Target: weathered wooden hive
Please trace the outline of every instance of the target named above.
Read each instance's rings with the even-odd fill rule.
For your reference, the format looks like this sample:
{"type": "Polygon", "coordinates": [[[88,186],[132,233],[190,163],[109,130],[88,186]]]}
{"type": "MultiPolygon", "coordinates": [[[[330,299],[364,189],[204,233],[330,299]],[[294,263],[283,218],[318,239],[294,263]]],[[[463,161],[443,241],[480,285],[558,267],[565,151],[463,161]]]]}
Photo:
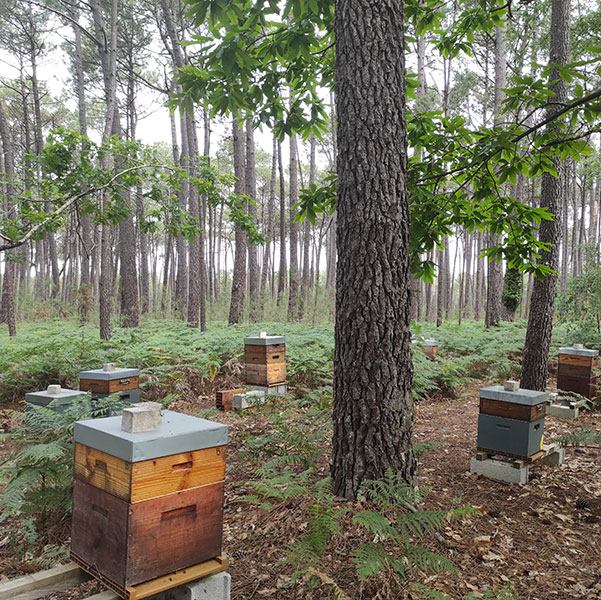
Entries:
{"type": "MultiPolygon", "coordinates": [[[[122,416],[76,422],[74,427],[75,451],[72,534],[71,547],[73,556],[76,561],[93,569],[118,587],[133,586],[200,563],[218,556],[221,551],[227,426],[202,419],[165,410],[159,424],[154,430],[131,433],[122,429],[122,416]]],[[[127,414],[144,404],[125,410],[127,414]]]]}
{"type": "Polygon", "coordinates": [[[507,455],[520,458],[529,458],[542,450],[544,430],[544,419],[548,393],[518,388],[517,382],[508,381],[504,386],[498,385],[480,389],[480,412],[478,422],[478,431],[477,444],[478,450],[507,455]]]}
{"type": "Polygon", "coordinates": [[[91,392],[93,400],[101,399],[115,393],[119,393],[122,402],[127,405],[139,402],[140,398],[139,383],[139,369],[135,368],[118,368],[112,363],[105,363],[101,369],[82,371],[79,373],[80,385],[80,390],[91,392]]]}
{"type": "Polygon", "coordinates": [[[574,392],[591,399],[596,398],[597,394],[596,388],[597,384],[595,372],[598,366],[598,361],[599,351],[585,348],[579,344],[575,344],[574,347],[563,347],[559,349],[559,357],[557,379],[557,389],[568,392],[574,392]]]}
{"type": "Polygon", "coordinates": [[[245,349],[245,379],[247,384],[268,387],[280,385],[286,383],[286,341],[284,336],[268,336],[263,332],[258,336],[244,337],[245,349]]]}
{"type": "Polygon", "coordinates": [[[85,402],[86,394],[80,390],[72,390],[63,388],[59,385],[49,385],[46,390],[26,393],[25,397],[26,405],[31,404],[45,407],[60,413],[64,412],[71,407],[77,398],[85,402]]]}
{"type": "Polygon", "coordinates": [[[431,339],[425,339],[422,346],[424,352],[428,357],[432,359],[436,359],[438,346],[438,341],[430,338],[431,339]]]}

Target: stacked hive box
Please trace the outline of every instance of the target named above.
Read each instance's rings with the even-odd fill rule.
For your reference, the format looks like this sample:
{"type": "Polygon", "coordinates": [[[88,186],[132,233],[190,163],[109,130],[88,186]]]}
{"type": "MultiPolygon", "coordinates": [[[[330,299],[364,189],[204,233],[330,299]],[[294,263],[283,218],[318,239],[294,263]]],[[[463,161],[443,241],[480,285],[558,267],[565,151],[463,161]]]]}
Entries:
{"type": "Polygon", "coordinates": [[[163,411],[162,420],[156,429],[139,433],[129,433],[121,429],[121,417],[81,421],[75,424],[75,481],[73,495],[72,554],[77,562],[92,569],[118,588],[126,588],[202,562],[216,557],[221,553],[225,462],[225,446],[227,442],[227,426],[170,411],[163,411]]]}
{"type": "Polygon", "coordinates": [[[117,368],[111,363],[106,363],[102,369],[83,371],[79,372],[80,384],[80,390],[92,392],[92,402],[107,397],[112,394],[118,393],[122,404],[127,405],[139,402],[140,397],[139,384],[139,369],[131,368],[117,368]]]}
{"type": "Polygon", "coordinates": [[[284,336],[268,336],[261,334],[260,336],[244,337],[245,351],[246,384],[265,388],[269,391],[282,392],[280,388],[286,384],[286,342],[284,336]]]}
{"type": "Polygon", "coordinates": [[[31,404],[48,408],[60,413],[64,412],[72,406],[74,401],[79,398],[81,402],[86,402],[86,396],[85,392],[74,390],[64,389],[59,385],[49,385],[47,390],[27,393],[25,396],[26,405],[31,404]]]}
{"type": "Polygon", "coordinates": [[[480,390],[480,412],[478,422],[478,432],[477,445],[479,450],[522,458],[528,458],[542,450],[543,440],[545,410],[548,393],[523,389],[518,389],[517,382],[508,382],[503,386],[492,386],[480,390]]]}
{"type": "Polygon", "coordinates": [[[598,365],[599,350],[586,349],[578,344],[571,348],[565,347],[559,349],[559,358],[557,380],[557,388],[560,390],[574,392],[592,399],[596,397],[596,380],[595,371],[598,365]]]}

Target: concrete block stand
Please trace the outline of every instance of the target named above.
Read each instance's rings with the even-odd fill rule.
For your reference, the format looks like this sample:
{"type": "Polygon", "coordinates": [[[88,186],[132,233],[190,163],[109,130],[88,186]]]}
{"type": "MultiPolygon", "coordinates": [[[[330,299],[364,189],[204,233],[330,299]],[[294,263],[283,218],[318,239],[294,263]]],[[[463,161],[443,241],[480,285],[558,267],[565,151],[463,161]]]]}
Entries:
{"type": "Polygon", "coordinates": [[[480,474],[489,479],[506,483],[521,484],[527,484],[529,477],[529,464],[524,464],[517,466],[513,463],[490,458],[482,460],[473,457],[470,462],[470,473],[475,474],[480,474]]]}
{"type": "Polygon", "coordinates": [[[266,397],[264,392],[260,391],[250,391],[239,394],[234,394],[232,402],[232,408],[235,410],[242,410],[265,404],[266,402],[266,397]]]}
{"type": "Polygon", "coordinates": [[[197,580],[151,597],[147,600],[230,600],[231,594],[231,577],[229,573],[225,572],[221,572],[216,574],[197,580]]]}

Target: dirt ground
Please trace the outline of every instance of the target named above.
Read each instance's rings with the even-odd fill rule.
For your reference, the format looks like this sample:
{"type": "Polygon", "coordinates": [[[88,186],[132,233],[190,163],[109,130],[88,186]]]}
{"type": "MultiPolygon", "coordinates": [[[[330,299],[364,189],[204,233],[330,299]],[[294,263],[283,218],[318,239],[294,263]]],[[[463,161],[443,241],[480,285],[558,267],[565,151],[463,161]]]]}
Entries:
{"type": "MultiPolygon", "coordinates": [[[[540,461],[531,466],[529,484],[521,486],[497,483],[469,473],[469,461],[475,454],[478,406],[476,388],[455,399],[426,400],[418,403],[415,426],[415,442],[437,441],[442,443],[419,458],[419,486],[432,488],[424,504],[425,508],[447,509],[458,503],[476,506],[482,514],[449,523],[441,532],[444,543],[434,539],[421,543],[455,562],[459,572],[415,576],[416,580],[459,600],[472,591],[478,597],[487,590],[511,584],[516,598],[523,600],[565,600],[601,598],[601,448],[568,448],[566,463],[560,467],[547,466],[540,461]]],[[[223,553],[229,557],[232,580],[232,600],[334,598],[333,592],[323,587],[316,590],[290,586],[289,569],[275,564],[285,556],[284,545],[306,529],[306,516],[302,502],[277,502],[269,513],[249,504],[240,497],[248,492],[244,483],[253,478],[252,470],[236,464],[235,457],[246,435],[267,431],[270,424],[255,410],[241,416],[230,413],[215,413],[214,418],[230,425],[224,518],[223,553]]],[[[377,584],[360,585],[349,557],[358,540],[344,538],[337,547],[329,549],[324,559],[323,572],[337,583],[350,600],[368,600],[387,597],[412,599],[422,598],[408,584],[379,580],[377,584]],[[396,592],[386,597],[387,585],[396,592]]],[[[545,442],[581,427],[600,428],[601,413],[585,413],[576,421],[563,421],[547,416],[545,427],[545,442]]],[[[0,576],[13,577],[31,570],[23,563],[16,560],[5,546],[0,548],[0,576]]],[[[188,412],[213,406],[215,383],[195,400],[178,403],[171,408],[188,412]]],[[[67,592],[48,596],[52,600],[87,598],[93,585],[89,583],[67,592]]],[[[324,454],[317,467],[324,477],[328,472],[328,448],[324,446],[324,454]]],[[[358,506],[342,502],[355,511],[358,506]]]]}

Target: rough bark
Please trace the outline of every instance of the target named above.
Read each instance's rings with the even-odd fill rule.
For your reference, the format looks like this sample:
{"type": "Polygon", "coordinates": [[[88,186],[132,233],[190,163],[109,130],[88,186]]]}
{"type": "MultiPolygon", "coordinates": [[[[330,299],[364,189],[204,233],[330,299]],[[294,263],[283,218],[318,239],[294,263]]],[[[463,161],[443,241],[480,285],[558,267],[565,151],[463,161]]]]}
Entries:
{"type": "MultiPolygon", "coordinates": [[[[235,229],[235,254],[232,281],[232,289],[228,324],[242,323],[244,315],[246,288],[246,268],[247,242],[245,234],[241,227],[236,224],[235,229]]],[[[242,194],[246,193],[245,170],[245,156],[244,139],[238,121],[234,118],[233,125],[234,174],[236,178],[235,189],[235,194],[242,194]]]]}
{"type": "MultiPolygon", "coordinates": [[[[265,255],[262,267],[261,280],[261,294],[266,291],[267,284],[271,267],[271,240],[273,239],[274,219],[274,213],[276,193],[277,165],[277,140],[274,135],[273,141],[272,160],[268,205],[265,234],[266,238],[265,251],[265,255]]],[[[271,285],[271,292],[273,295],[273,285],[271,285]]]]}
{"type": "Polygon", "coordinates": [[[415,484],[416,463],[411,442],[414,409],[411,392],[412,372],[409,323],[409,206],[405,175],[407,162],[406,149],[404,70],[403,3],[393,0],[337,0],[335,14],[338,129],[338,252],[335,337],[332,477],[336,494],[355,499],[364,478],[379,479],[389,469],[406,481],[415,484]]]}
{"type": "Polygon", "coordinates": [[[288,321],[298,320],[299,314],[298,296],[299,290],[298,242],[299,233],[298,223],[295,221],[296,211],[293,207],[298,201],[298,178],[296,136],[292,135],[290,138],[290,159],[289,174],[290,178],[289,187],[290,194],[289,211],[289,243],[290,247],[289,258],[290,262],[289,267],[289,293],[287,317],[288,321]]]}
{"type": "MultiPolygon", "coordinates": [[[[252,220],[257,224],[257,200],[256,177],[255,152],[254,132],[251,118],[246,118],[246,194],[250,199],[248,207],[248,213],[252,220]]],[[[256,244],[248,244],[248,281],[249,303],[249,317],[252,322],[257,322],[261,320],[263,312],[259,298],[260,282],[260,274],[258,260],[258,249],[256,244]]]]}
{"type": "MultiPolygon", "coordinates": [[[[546,390],[547,370],[554,313],[554,305],[557,288],[557,275],[551,274],[543,278],[534,280],[527,328],[522,366],[521,387],[528,389],[546,390]]],[[[557,179],[545,172],[542,177],[541,206],[546,208],[555,216],[553,220],[541,222],[539,239],[552,245],[548,252],[542,252],[541,262],[557,272],[559,260],[559,244],[561,237],[562,209],[562,184],[566,176],[565,169],[559,159],[554,159],[554,165],[560,175],[557,179]]],[[[551,18],[550,51],[550,62],[561,65],[568,63],[570,54],[570,0],[553,0],[551,18]]],[[[567,101],[568,95],[568,84],[561,79],[555,67],[550,74],[549,81],[556,81],[551,86],[554,95],[550,116],[556,111],[558,106],[567,101]]]]}
{"type": "Polygon", "coordinates": [[[281,142],[278,140],[278,165],[280,185],[280,217],[279,221],[280,237],[279,235],[280,248],[278,282],[277,305],[279,306],[282,301],[286,286],[287,270],[286,239],[286,214],[285,191],[285,184],[283,164],[281,142]]]}

